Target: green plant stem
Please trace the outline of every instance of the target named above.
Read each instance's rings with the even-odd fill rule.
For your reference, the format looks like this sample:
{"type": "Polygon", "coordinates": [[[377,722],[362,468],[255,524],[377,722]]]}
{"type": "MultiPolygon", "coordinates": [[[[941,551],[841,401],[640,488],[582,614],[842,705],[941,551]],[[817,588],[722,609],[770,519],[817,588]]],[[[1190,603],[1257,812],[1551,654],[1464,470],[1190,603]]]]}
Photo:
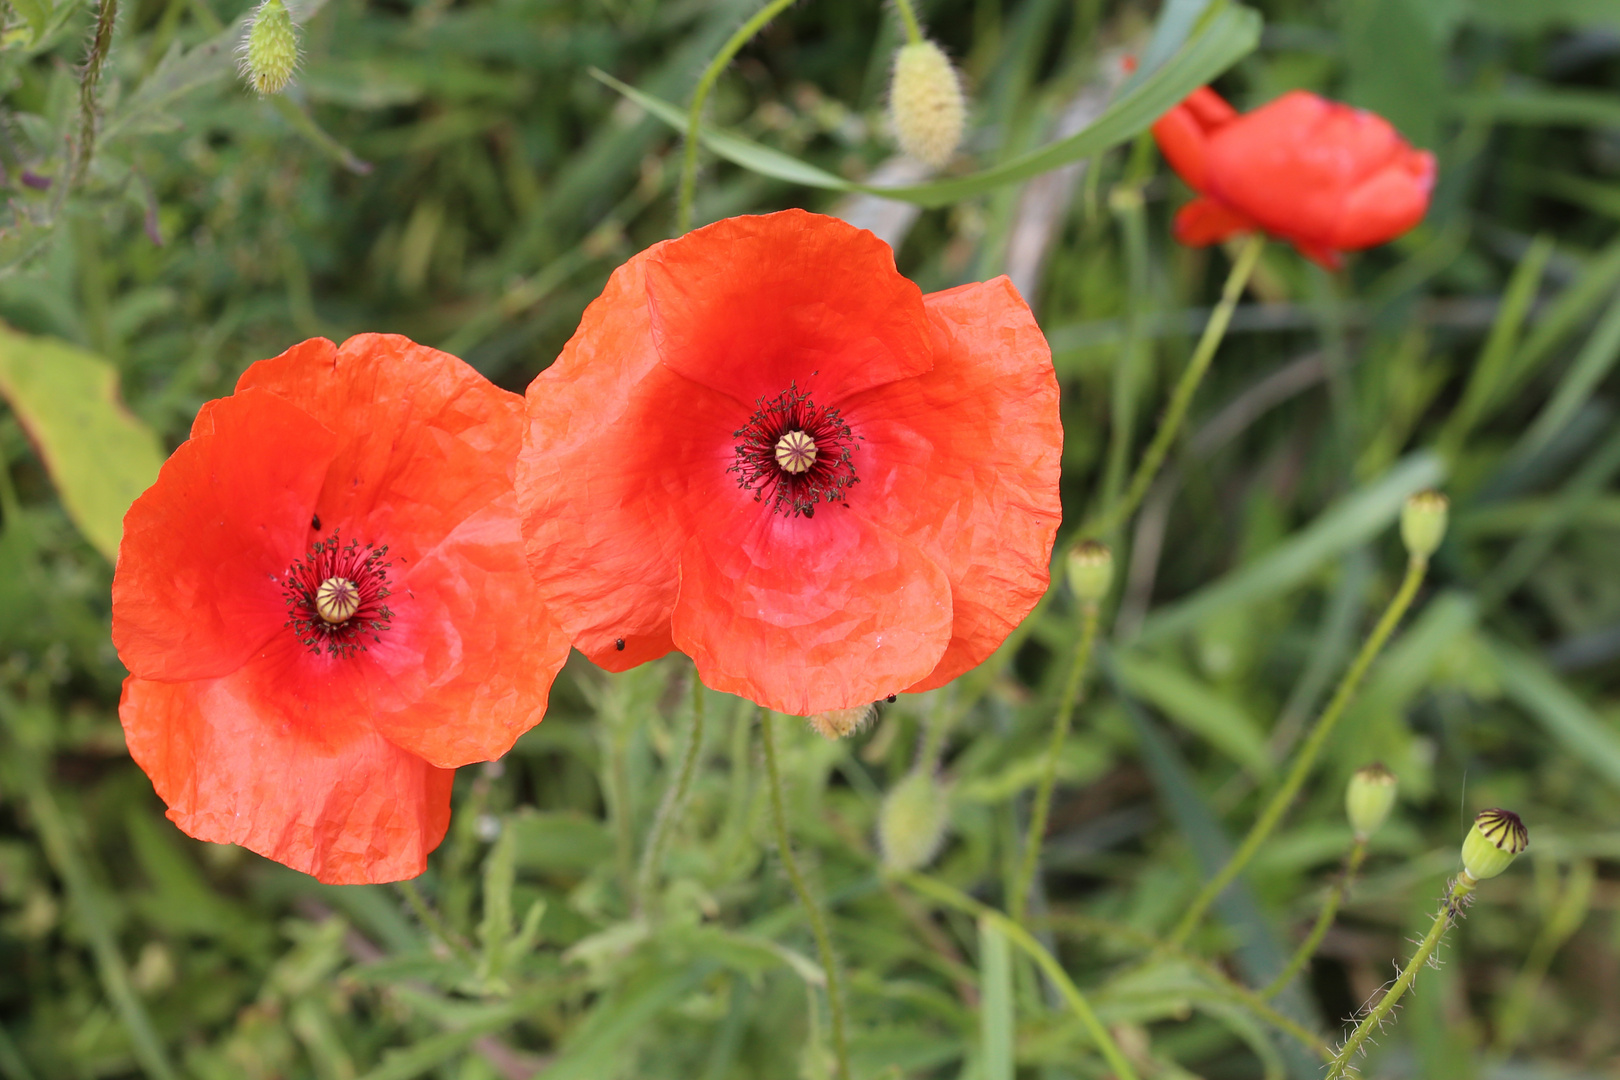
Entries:
{"type": "Polygon", "coordinates": [[[1365,839],[1356,839],[1342,871],[1325,901],[1311,932],[1296,951],[1284,969],[1272,982],[1259,992],[1260,998],[1269,999],[1280,993],[1305,966],[1316,952],[1327,930],[1332,924],[1346,894],[1366,855],[1367,848],[1365,839]]]}
{"type": "Polygon", "coordinates": [[[793,889],[806,911],[826,980],[837,1076],[841,1080],[851,1080],[840,979],[837,964],[825,919],[818,902],[811,892],[793,855],[787,826],[782,786],[773,733],[773,714],[768,710],[762,710],[761,728],[765,762],[767,767],[774,832],[783,866],[793,889]]]}
{"type": "Polygon", "coordinates": [[[1038,866],[1040,852],[1047,824],[1061,750],[1071,729],[1073,715],[1082,696],[1081,692],[1095,642],[1099,621],[1099,603],[1089,600],[1082,606],[1082,629],[1062,695],[1050,737],[1045,761],[1032,807],[1022,862],[1015,879],[1009,912],[1014,921],[1022,923],[1025,919],[1028,900],[1038,866]]]}
{"type": "Polygon", "coordinates": [[[994,924],[1042,970],[1059,991],[1093,1039],[1118,1080],[1138,1080],[1137,1075],[1082,993],[1048,950],[1024,928],[1003,914],[944,883],[912,872],[901,879],[911,888],[941,903],[994,924]]]}
{"type": "Polygon", "coordinates": [[[93,155],[97,123],[99,82],[110,50],[115,27],[119,0],[101,0],[96,26],[81,77],[80,88],[80,128],[71,171],[66,187],[70,190],[81,182],[93,155]]]}
{"type": "Polygon", "coordinates": [[[764,7],[742,25],[725,43],[700,76],[689,107],[688,121],[677,201],[677,234],[683,234],[691,228],[701,113],[706,99],[718,77],[740,49],[773,19],[792,4],[795,0],[771,0],[764,7]]]}
{"type": "Polygon", "coordinates": [[[923,37],[917,16],[910,0],[895,0],[896,7],[901,17],[905,30],[908,44],[917,44],[923,42],[923,37]]]}
{"type": "Polygon", "coordinates": [[[1325,1080],[1338,1080],[1352,1069],[1351,1061],[1373,1030],[1383,1024],[1398,1001],[1411,986],[1419,970],[1428,960],[1446,930],[1459,915],[1462,904],[1478,884],[1464,872],[1454,881],[1427,934],[1395,982],[1337,1051],[1325,1080]]]}
{"type": "Polygon", "coordinates": [[[1202,889],[1167,939],[1171,945],[1182,945],[1197,926],[1213,902],[1247,865],[1278,824],[1307,778],[1329,736],[1341,717],[1372,663],[1409,607],[1425,575],[1428,560],[1414,557],[1409,559],[1403,582],[1337,687],[1333,696],[1299,750],[1289,773],[1266,806],[1237,851],[1222,869],[1202,889]]]}
{"type": "Polygon", "coordinates": [[[673,819],[677,818],[684,804],[701,752],[704,730],[703,686],[695,670],[692,674],[692,720],[687,738],[684,743],[676,774],[664,794],[648,838],[638,871],[636,901],[638,913],[647,914],[673,819]]]}
{"type": "Polygon", "coordinates": [[[1124,495],[1107,507],[1083,533],[1088,536],[1106,536],[1128,519],[1135,510],[1151,485],[1184,421],[1192,399],[1223,338],[1238,300],[1264,248],[1264,233],[1254,232],[1246,241],[1233,265],[1223,288],[1221,298],[1204,329],[1193,355],[1175,388],[1155,435],[1133,475],[1124,495]]]}
{"type": "Polygon", "coordinates": [[[461,959],[470,963],[473,957],[466,945],[449,927],[423,896],[413,880],[404,880],[397,883],[398,889],[405,897],[409,906],[427,931],[438,938],[461,959]]]}

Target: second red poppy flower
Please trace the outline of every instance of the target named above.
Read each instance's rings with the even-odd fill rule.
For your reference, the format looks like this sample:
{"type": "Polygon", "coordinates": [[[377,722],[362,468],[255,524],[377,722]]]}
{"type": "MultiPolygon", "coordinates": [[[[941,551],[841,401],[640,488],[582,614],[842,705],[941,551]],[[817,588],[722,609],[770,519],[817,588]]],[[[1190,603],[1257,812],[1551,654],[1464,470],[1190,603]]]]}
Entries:
{"type": "Polygon", "coordinates": [[[516,478],[531,569],[579,648],[601,666],[618,671],[678,648],[692,657],[705,683],[786,713],[807,714],[943,684],[987,657],[1042,596],[1059,513],[1058,482],[1062,432],[1049,349],[1029,310],[1005,277],[926,296],[897,272],[887,244],[834,218],[789,211],[723,221],[642,252],[616,271],[560,357],[527,390],[529,424],[516,478]]]}

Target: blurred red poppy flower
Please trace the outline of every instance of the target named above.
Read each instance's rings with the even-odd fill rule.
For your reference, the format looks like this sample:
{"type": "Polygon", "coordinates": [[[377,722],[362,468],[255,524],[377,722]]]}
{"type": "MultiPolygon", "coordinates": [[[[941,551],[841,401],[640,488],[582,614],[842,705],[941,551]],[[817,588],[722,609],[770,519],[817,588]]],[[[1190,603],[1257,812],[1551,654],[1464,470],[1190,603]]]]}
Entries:
{"type": "Polygon", "coordinates": [[[529,425],[517,473],[530,566],[579,649],[601,666],[618,671],[679,648],[692,657],[705,683],[783,712],[805,715],[941,685],[984,659],[1043,595],[1056,525],[1062,432],[1049,349],[1028,308],[1005,277],[925,296],[896,270],[889,247],[873,235],[826,216],[790,211],[725,220],[642,252],[615,272],[559,358],[527,390],[529,425]]]}
{"type": "Polygon", "coordinates": [[[127,513],[113,587],[113,642],[129,671],[119,711],[129,748],[182,829],[198,839],[237,843],[329,883],[376,882],[416,876],[447,828],[453,767],[498,756],[543,716],[551,683],[567,654],[567,639],[547,611],[525,566],[512,479],[523,427],[523,403],[453,357],[389,335],[361,335],[342,345],[315,338],[247,369],[232,395],[203,406],[186,441],[127,513]]]}
{"type": "Polygon", "coordinates": [[[1415,226],[1425,215],[1437,171],[1433,154],[1412,148],[1382,117],[1301,91],[1293,91],[1252,112],[1242,115],[1206,86],[1161,117],[1152,129],[1164,156],[1199,197],[1182,208],[1174,221],[1177,240],[1196,247],[1220,241],[1235,233],[1260,229],[1291,242],[1301,253],[1331,270],[1342,264],[1341,253],[1385,243],[1415,226]]]}

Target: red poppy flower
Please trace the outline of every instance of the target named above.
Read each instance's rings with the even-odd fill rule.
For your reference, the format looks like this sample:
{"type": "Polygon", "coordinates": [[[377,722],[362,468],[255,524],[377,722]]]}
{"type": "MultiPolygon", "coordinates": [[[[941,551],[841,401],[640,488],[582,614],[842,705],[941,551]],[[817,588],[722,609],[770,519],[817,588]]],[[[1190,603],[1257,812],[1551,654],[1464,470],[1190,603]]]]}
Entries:
{"type": "Polygon", "coordinates": [[[705,683],[787,713],[810,714],[940,685],[986,658],[1046,589],[1051,544],[1060,515],[1057,485],[1062,435],[1049,349],[1029,310],[1005,277],[925,296],[895,270],[891,249],[873,235],[826,216],[789,212],[726,220],[646,250],[616,271],[557,361],[528,387],[529,425],[517,475],[531,567],[578,647],[601,666],[618,671],[679,648],[692,657],[705,683]]]}
{"type": "Polygon", "coordinates": [[[544,714],[550,683],[567,656],[567,639],[548,614],[525,567],[512,479],[523,427],[521,398],[496,388],[458,359],[392,335],[361,335],[341,346],[316,338],[248,368],[231,396],[204,405],[190,435],[126,515],[113,588],[113,642],[129,671],[119,711],[129,748],[182,829],[198,839],[237,843],[328,882],[384,881],[416,876],[447,828],[452,767],[498,756],[544,714]]]}
{"type": "Polygon", "coordinates": [[[1219,241],[1235,233],[1260,229],[1291,242],[1301,253],[1331,270],[1341,265],[1341,253],[1382,244],[1414,227],[1426,213],[1436,170],[1434,155],[1412,148],[1382,117],[1301,91],[1292,92],[1248,114],[1240,114],[1206,86],[1161,117],[1152,129],[1165,158],[1199,196],[1180,210],[1174,223],[1177,240],[1196,247],[1219,241]]]}

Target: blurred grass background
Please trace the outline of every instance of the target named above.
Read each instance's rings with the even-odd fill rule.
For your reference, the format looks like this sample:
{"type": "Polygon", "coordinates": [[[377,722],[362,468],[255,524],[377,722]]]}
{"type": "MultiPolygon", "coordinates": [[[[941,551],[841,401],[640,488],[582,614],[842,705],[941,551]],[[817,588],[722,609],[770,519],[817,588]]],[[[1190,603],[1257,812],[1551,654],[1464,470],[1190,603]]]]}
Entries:
{"type": "MultiPolygon", "coordinates": [[[[1402,800],[1314,965],[1278,1008],[1312,1031],[1336,1032],[1426,925],[1469,819],[1486,805],[1515,808],[1531,827],[1532,852],[1481,896],[1366,1064],[1366,1075],[1436,1079],[1620,1077],[1620,399],[1620,4],[1608,0],[1274,0],[1260,47],[1218,83],[1243,107],[1299,86],[1379,110],[1440,159],[1440,187],[1425,225],[1331,277],[1272,244],[1195,407],[1190,431],[1117,548],[1120,586],[1105,664],[1064,755],[1036,911],[1045,935],[1146,1076],[1316,1076],[1310,1055],[1234,1001],[1225,975],[1260,985],[1307,929],[1349,840],[1340,804],[1350,770],[1380,758],[1400,776],[1402,800]],[[1453,497],[1452,529],[1414,614],[1377,666],[1296,812],[1192,945],[1216,966],[1150,950],[1246,827],[1300,734],[1397,583],[1403,558],[1391,525],[1405,494],[1434,483],[1453,497]]],[[[0,1077],[776,1078],[827,1074],[813,950],[768,838],[752,708],[714,693],[696,790],[673,836],[656,926],[630,918],[629,881],[683,727],[689,665],[677,657],[610,679],[576,659],[560,680],[551,715],[500,764],[461,771],[451,834],[420,885],[438,929],[396,888],[328,888],[236,849],[194,843],[175,830],[123,746],[115,712],[122,670],[108,641],[110,562],[78,532],[14,413],[0,417],[0,1077]]],[[[113,364],[128,407],[170,447],[246,365],[306,337],[386,329],[447,349],[516,391],[554,356],[615,264],[671,232],[678,141],[586,73],[592,67],[679,102],[751,0],[334,0],[302,8],[304,65],[285,100],[257,100],[220,60],[243,10],[217,0],[126,1],[104,77],[103,146],[79,192],[60,199],[91,8],[75,0],[6,5],[0,64],[0,220],[0,368],[49,337],[113,364]]],[[[879,800],[911,767],[925,728],[944,740],[952,823],[937,875],[996,904],[1002,900],[1079,617],[1059,596],[1017,645],[955,687],[888,706],[871,732],[837,745],[783,725],[792,819],[846,964],[858,1076],[1077,1079],[1105,1074],[1086,1036],[1002,941],[881,878],[872,839],[879,800]]],[[[1066,518],[1077,523],[1132,463],[1227,271],[1223,254],[1174,246],[1167,221],[1187,194],[1142,140],[1088,163],[932,211],[803,190],[703,157],[697,220],[803,204],[876,228],[926,290],[1009,272],[1036,308],[1064,385],[1066,518]]],[[[963,69],[975,103],[963,170],[1074,131],[1093,115],[1159,14],[1153,4],[1087,0],[937,0],[921,15],[963,69]]],[[[885,134],[883,91],[899,28],[878,4],[805,0],[746,48],[715,90],[710,119],[843,175],[915,180],[885,134]]]]}

